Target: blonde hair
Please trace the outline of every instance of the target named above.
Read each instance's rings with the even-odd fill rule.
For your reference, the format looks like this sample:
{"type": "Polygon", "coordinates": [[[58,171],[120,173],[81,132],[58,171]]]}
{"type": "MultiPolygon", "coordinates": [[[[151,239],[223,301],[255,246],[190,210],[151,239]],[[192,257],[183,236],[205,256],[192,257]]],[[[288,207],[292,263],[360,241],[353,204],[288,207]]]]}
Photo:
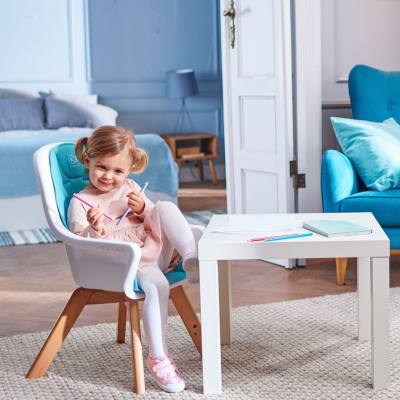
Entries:
{"type": "Polygon", "coordinates": [[[133,131],[117,126],[109,126],[107,125],[96,128],[90,136],[81,138],[78,140],[75,146],[75,153],[78,160],[83,164],[85,154],[88,158],[103,157],[109,155],[115,155],[121,152],[127,145],[132,158],[132,164],[129,172],[140,173],[145,169],[148,163],[148,155],[144,149],[137,147],[133,131]]]}

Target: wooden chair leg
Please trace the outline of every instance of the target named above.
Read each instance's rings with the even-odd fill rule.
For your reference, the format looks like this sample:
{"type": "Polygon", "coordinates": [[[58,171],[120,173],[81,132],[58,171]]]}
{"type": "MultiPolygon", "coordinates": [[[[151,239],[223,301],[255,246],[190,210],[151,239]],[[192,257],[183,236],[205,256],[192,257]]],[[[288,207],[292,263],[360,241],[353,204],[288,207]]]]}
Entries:
{"type": "Polygon", "coordinates": [[[209,159],[208,161],[210,172],[212,183],[215,185],[217,185],[218,182],[217,181],[215,169],[214,162],[212,159],[209,159]]]}
{"type": "Polygon", "coordinates": [[[141,341],[140,332],[140,318],[138,302],[136,301],[129,301],[128,305],[129,307],[129,312],[131,332],[132,361],[133,365],[134,373],[134,382],[135,384],[134,389],[136,394],[140,395],[145,393],[145,386],[144,373],[143,358],[141,341]]]}
{"type": "Polygon", "coordinates": [[[170,290],[170,297],[181,318],[199,353],[201,354],[201,325],[199,320],[182,286],[178,286],[170,290]]]}
{"type": "Polygon", "coordinates": [[[125,342],[126,322],[126,313],[127,311],[125,302],[119,302],[118,318],[117,335],[117,343],[123,343],[125,342]]]}
{"type": "Polygon", "coordinates": [[[62,345],[70,330],[76,321],[84,307],[88,302],[92,294],[92,290],[81,288],[74,291],[64,309],[60,315],[46,341],[42,347],[26,376],[29,379],[42,377],[45,373],[62,345]]]}
{"type": "Polygon", "coordinates": [[[337,284],[340,285],[344,285],[345,283],[346,273],[347,269],[348,259],[346,258],[337,258],[336,261],[336,266],[337,284]]]}

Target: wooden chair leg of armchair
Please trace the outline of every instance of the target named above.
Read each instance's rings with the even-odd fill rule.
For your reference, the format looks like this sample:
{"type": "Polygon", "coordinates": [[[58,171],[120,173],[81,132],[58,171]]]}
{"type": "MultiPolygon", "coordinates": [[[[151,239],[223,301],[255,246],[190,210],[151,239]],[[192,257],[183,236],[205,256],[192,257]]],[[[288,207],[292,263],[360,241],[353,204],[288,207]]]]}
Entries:
{"type": "Polygon", "coordinates": [[[79,288],[74,291],[64,309],[60,315],[46,341],[42,347],[26,376],[29,379],[42,377],[46,372],[49,366],[58,352],[62,345],[70,330],[76,321],[84,307],[88,302],[93,291],[89,289],[79,288]]]}
{"type": "Polygon", "coordinates": [[[346,273],[347,269],[348,259],[346,258],[336,258],[336,266],[337,284],[340,285],[344,285],[345,283],[346,273]]]}
{"type": "Polygon", "coordinates": [[[182,286],[178,286],[170,290],[170,297],[181,318],[199,353],[201,354],[201,325],[199,320],[182,286]]]}
{"type": "Polygon", "coordinates": [[[125,343],[126,322],[126,313],[127,311],[125,302],[119,302],[118,316],[117,335],[117,343],[125,343]]]}
{"type": "Polygon", "coordinates": [[[143,357],[141,341],[140,328],[140,318],[138,302],[136,301],[129,301],[128,305],[129,309],[130,324],[131,330],[132,361],[134,370],[134,381],[135,385],[134,389],[136,394],[140,395],[145,393],[145,385],[144,374],[143,357]]]}

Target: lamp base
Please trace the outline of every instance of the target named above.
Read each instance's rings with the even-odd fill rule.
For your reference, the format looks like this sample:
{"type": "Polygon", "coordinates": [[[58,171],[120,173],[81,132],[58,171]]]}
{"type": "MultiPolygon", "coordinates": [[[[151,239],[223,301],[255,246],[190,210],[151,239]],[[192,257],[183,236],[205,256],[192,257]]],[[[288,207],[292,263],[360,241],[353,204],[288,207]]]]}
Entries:
{"type": "Polygon", "coordinates": [[[174,130],[174,133],[183,133],[184,131],[185,123],[185,119],[187,119],[189,123],[191,131],[191,132],[195,132],[195,129],[189,112],[185,104],[185,97],[183,97],[182,100],[181,107],[179,111],[177,119],[174,130]]]}

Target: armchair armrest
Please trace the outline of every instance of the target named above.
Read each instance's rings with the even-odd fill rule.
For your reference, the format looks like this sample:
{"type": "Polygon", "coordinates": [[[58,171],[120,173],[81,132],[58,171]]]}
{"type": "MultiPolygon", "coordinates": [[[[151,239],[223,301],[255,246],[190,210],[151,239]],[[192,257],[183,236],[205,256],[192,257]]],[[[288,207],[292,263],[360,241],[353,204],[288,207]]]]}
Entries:
{"type": "Polygon", "coordinates": [[[350,160],[342,153],[336,150],[327,150],[324,154],[322,159],[321,174],[321,181],[322,203],[324,212],[339,212],[340,202],[345,198],[360,191],[358,176],[350,160]]]}
{"type": "Polygon", "coordinates": [[[141,248],[135,243],[120,241],[89,238],[81,237],[70,232],[66,228],[61,231],[58,232],[65,244],[67,254],[70,264],[73,277],[76,283],[81,287],[112,291],[123,292],[130,298],[135,298],[133,290],[133,284],[141,256],[141,248]]]}

